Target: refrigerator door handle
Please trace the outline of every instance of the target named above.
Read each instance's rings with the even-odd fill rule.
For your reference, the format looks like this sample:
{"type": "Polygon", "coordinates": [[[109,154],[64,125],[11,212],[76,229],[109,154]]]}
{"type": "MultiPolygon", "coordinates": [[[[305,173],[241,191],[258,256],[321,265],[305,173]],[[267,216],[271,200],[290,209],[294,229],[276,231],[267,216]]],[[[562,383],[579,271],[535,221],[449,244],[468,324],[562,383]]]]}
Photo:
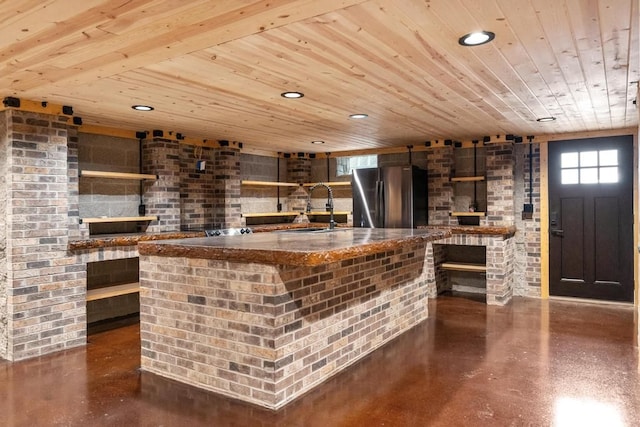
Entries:
{"type": "Polygon", "coordinates": [[[385,202],[384,185],[384,181],[377,181],[376,185],[377,189],[377,208],[376,206],[377,214],[377,226],[381,228],[385,228],[385,202]]]}

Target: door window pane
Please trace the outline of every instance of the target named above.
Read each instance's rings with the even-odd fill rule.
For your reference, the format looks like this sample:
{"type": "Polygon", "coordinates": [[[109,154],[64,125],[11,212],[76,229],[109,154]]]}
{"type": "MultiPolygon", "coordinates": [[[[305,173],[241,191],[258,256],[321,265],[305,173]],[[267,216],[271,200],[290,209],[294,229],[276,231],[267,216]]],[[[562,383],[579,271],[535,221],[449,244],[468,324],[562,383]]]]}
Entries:
{"type": "Polygon", "coordinates": [[[618,150],[604,150],[599,152],[600,159],[599,160],[599,166],[618,166],[618,150]]]}
{"type": "Polygon", "coordinates": [[[570,153],[562,153],[561,158],[561,167],[562,169],[569,168],[574,168],[579,166],[578,161],[578,153],[576,152],[572,152],[570,153]]]}
{"type": "Polygon", "coordinates": [[[618,168],[617,166],[615,167],[606,167],[600,168],[600,177],[599,182],[602,183],[617,183],[618,181],[618,168]]]}
{"type": "Polygon", "coordinates": [[[598,164],[598,152],[596,151],[590,151],[588,152],[581,152],[580,155],[580,167],[590,167],[597,166],[598,164]]]}
{"type": "Polygon", "coordinates": [[[578,184],[579,182],[579,178],[578,169],[565,169],[561,171],[561,180],[562,184],[578,184]]]}
{"type": "Polygon", "coordinates": [[[598,183],[598,168],[580,168],[580,183],[583,184],[589,184],[598,183]]]}

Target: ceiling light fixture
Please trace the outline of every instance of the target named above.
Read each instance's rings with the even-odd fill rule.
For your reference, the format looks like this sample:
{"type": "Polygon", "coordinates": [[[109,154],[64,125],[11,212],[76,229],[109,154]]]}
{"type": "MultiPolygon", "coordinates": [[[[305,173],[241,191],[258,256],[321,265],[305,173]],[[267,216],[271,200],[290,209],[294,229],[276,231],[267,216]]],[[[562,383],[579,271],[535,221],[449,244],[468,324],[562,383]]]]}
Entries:
{"type": "Polygon", "coordinates": [[[353,119],[363,119],[368,117],[368,115],[363,113],[358,113],[354,114],[351,114],[349,117],[353,119]]]}
{"type": "Polygon", "coordinates": [[[296,99],[301,98],[305,95],[303,93],[294,91],[287,91],[289,92],[285,92],[281,93],[281,96],[288,99],[296,99]]]}
{"type": "Polygon", "coordinates": [[[133,105],[131,108],[138,111],[151,111],[155,109],[151,106],[145,105],[133,105]]]}
{"type": "Polygon", "coordinates": [[[320,140],[315,140],[310,142],[313,144],[316,144],[317,145],[326,143],[324,141],[320,140]]]}
{"type": "Polygon", "coordinates": [[[551,122],[556,120],[556,118],[552,116],[548,116],[550,117],[542,117],[535,120],[542,123],[545,122],[551,122]]]}
{"type": "Polygon", "coordinates": [[[465,46],[476,46],[484,44],[490,42],[495,38],[495,34],[493,32],[485,31],[480,31],[478,32],[473,32],[460,37],[458,41],[460,45],[465,46]]]}

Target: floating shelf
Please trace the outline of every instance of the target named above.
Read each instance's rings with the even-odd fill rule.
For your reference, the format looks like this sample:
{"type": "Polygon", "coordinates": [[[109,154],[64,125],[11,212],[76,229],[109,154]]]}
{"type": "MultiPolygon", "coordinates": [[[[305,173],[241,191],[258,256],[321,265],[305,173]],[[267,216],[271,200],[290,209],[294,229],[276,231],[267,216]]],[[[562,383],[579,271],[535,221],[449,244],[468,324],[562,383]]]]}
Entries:
{"type": "MultiPolygon", "coordinates": [[[[305,212],[305,214],[309,216],[313,216],[330,215],[330,212],[324,211],[314,211],[310,212],[305,212]]],[[[351,214],[351,211],[334,211],[334,215],[347,215],[351,214]]]]}
{"type": "Polygon", "coordinates": [[[486,265],[480,264],[469,263],[451,262],[445,262],[440,265],[441,269],[452,271],[456,271],[473,272],[482,273],[486,272],[486,265]]]}
{"type": "Polygon", "coordinates": [[[283,187],[298,187],[299,185],[300,184],[284,182],[261,181],[246,180],[242,180],[241,183],[243,185],[264,186],[283,187]]]}
{"type": "Polygon", "coordinates": [[[274,212],[272,213],[243,213],[242,216],[246,218],[271,217],[290,216],[297,216],[301,214],[301,212],[274,212]]]}
{"type": "Polygon", "coordinates": [[[450,182],[473,182],[484,181],[486,177],[482,176],[474,176],[470,177],[455,177],[451,178],[450,182]]]}
{"type": "Polygon", "coordinates": [[[482,217],[486,216],[486,212],[452,212],[451,211],[450,216],[459,217],[482,217]]]}
{"type": "Polygon", "coordinates": [[[89,224],[94,223],[105,223],[126,222],[149,221],[153,221],[158,220],[158,216],[143,216],[139,217],[107,217],[85,218],[81,218],[79,223],[85,223],[89,224]]]}
{"type": "Polygon", "coordinates": [[[133,282],[124,284],[105,287],[91,290],[87,290],[86,297],[86,301],[91,301],[103,299],[118,296],[135,293],[139,292],[140,287],[138,282],[133,282]]]}
{"type": "MultiPolygon", "coordinates": [[[[337,181],[335,182],[323,182],[323,184],[325,184],[331,187],[346,186],[351,186],[351,182],[349,181],[337,181]]],[[[302,185],[305,187],[311,187],[319,183],[306,183],[302,185]]]]}
{"type": "Polygon", "coordinates": [[[104,178],[117,179],[140,180],[154,180],[158,179],[158,175],[148,174],[129,173],[115,172],[102,171],[88,170],[81,170],[79,174],[80,177],[87,177],[104,178]]]}

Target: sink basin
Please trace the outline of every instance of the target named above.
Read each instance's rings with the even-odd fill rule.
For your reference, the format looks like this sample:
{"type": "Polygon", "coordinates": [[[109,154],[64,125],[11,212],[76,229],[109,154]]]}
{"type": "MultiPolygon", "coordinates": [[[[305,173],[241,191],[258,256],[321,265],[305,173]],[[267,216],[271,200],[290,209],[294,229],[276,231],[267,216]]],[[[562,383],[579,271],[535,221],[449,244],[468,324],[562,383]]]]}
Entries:
{"type": "Polygon", "coordinates": [[[334,228],[335,229],[326,228],[314,227],[310,227],[308,228],[296,228],[292,229],[280,230],[275,231],[275,232],[280,233],[322,233],[340,231],[344,231],[344,229],[334,228]]]}

